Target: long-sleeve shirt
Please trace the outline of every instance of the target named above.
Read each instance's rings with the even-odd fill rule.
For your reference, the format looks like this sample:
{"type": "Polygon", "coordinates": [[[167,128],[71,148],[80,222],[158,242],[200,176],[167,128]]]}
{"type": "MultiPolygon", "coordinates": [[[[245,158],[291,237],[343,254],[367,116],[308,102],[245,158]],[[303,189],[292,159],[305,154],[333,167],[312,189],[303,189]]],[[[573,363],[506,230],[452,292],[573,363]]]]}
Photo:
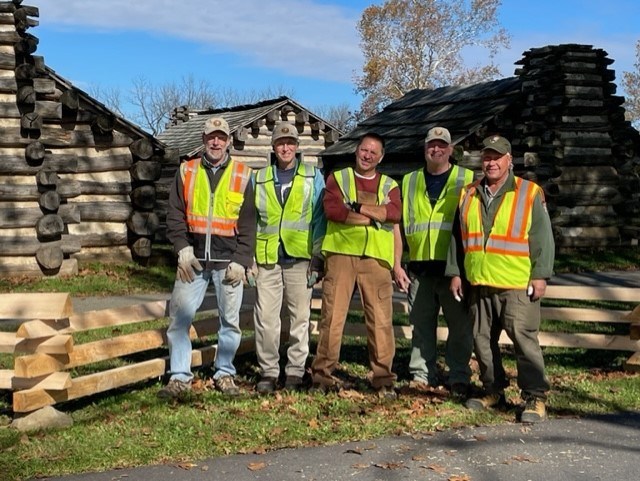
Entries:
{"type": "MultiPolygon", "coordinates": [[[[342,193],[337,184],[334,176],[330,175],[327,180],[323,203],[325,213],[327,220],[344,224],[351,209],[345,205],[342,193]]],[[[399,188],[394,188],[389,193],[389,202],[385,204],[386,212],[386,222],[393,223],[400,223],[402,212],[401,196],[399,188]]],[[[358,192],[364,192],[377,195],[381,174],[377,173],[374,178],[367,179],[355,175],[356,188],[358,192]]]]}
{"type": "MultiPolygon", "coordinates": [[[[542,196],[537,196],[533,201],[531,224],[529,232],[529,249],[531,264],[531,279],[548,279],[552,276],[555,256],[555,244],[553,238],[551,222],[542,196]]],[[[506,192],[515,190],[515,176],[512,172],[491,200],[486,192],[484,179],[475,193],[480,197],[482,207],[482,219],[485,244],[492,229],[495,217],[503,197],[506,192]]],[[[459,221],[458,228],[453,231],[453,237],[448,255],[445,275],[450,277],[464,275],[462,264],[462,241],[459,221]]]]}
{"type": "MultiPolygon", "coordinates": [[[[241,207],[237,224],[236,235],[232,237],[226,237],[212,234],[209,258],[220,260],[206,263],[205,269],[220,269],[225,268],[229,261],[236,262],[246,267],[252,266],[253,262],[257,226],[256,221],[255,202],[253,185],[250,181],[246,187],[243,203],[241,207]]],[[[167,238],[172,242],[175,253],[190,245],[194,246],[194,253],[199,260],[204,258],[205,235],[188,233],[186,217],[186,204],[183,195],[183,181],[178,170],[169,195],[169,202],[166,220],[167,226],[167,238]]],[[[214,192],[225,169],[230,164],[228,156],[217,169],[205,168],[209,179],[211,192],[214,192]]],[[[203,162],[203,166],[208,165],[203,162]]]]}

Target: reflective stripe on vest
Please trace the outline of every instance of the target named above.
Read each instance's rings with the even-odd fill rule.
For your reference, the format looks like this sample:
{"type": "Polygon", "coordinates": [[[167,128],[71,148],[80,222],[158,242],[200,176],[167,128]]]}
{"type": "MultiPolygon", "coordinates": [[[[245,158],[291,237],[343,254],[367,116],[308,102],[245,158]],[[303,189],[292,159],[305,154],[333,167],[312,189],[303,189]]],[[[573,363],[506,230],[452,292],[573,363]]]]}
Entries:
{"type": "Polygon", "coordinates": [[[454,165],[443,189],[435,205],[432,205],[428,196],[424,169],[420,169],[405,175],[402,185],[403,195],[403,219],[405,236],[409,247],[409,256],[411,261],[446,260],[450,242],[454,218],[462,188],[473,180],[473,171],[454,165]]]}
{"type": "Polygon", "coordinates": [[[281,240],[286,251],[291,257],[310,259],[312,248],[311,224],[313,209],[315,167],[304,163],[299,163],[292,181],[292,185],[284,205],[280,204],[277,196],[273,172],[274,167],[270,166],[260,170],[256,174],[256,202],[257,216],[256,261],[260,264],[275,264],[278,260],[278,248],[281,240]]]}
{"type": "Polygon", "coordinates": [[[528,239],[534,199],[538,195],[543,195],[541,188],[534,183],[515,177],[516,190],[505,192],[498,207],[492,229],[485,243],[482,219],[482,203],[477,192],[481,181],[474,182],[462,195],[460,205],[462,241],[465,254],[465,271],[472,285],[485,285],[503,288],[526,288],[530,279],[531,264],[528,239]]]}
{"type": "MultiPolygon", "coordinates": [[[[327,225],[327,231],[323,241],[322,248],[323,252],[360,256],[365,256],[381,260],[390,269],[393,265],[393,251],[394,245],[393,224],[384,222],[379,230],[374,226],[363,226],[342,224],[328,220],[327,225]]],[[[334,172],[334,178],[343,195],[344,202],[349,203],[357,200],[357,192],[353,168],[348,168],[334,172]]],[[[379,182],[377,196],[377,205],[382,205],[388,202],[388,196],[391,190],[397,187],[397,183],[391,178],[382,174],[379,182]]]]}
{"type": "Polygon", "coordinates": [[[237,226],[240,210],[244,200],[244,193],[251,176],[251,169],[245,164],[230,159],[212,195],[208,176],[206,169],[202,167],[200,157],[185,162],[179,167],[183,182],[183,195],[186,205],[186,219],[189,232],[197,234],[208,234],[229,237],[236,235],[237,226]]]}

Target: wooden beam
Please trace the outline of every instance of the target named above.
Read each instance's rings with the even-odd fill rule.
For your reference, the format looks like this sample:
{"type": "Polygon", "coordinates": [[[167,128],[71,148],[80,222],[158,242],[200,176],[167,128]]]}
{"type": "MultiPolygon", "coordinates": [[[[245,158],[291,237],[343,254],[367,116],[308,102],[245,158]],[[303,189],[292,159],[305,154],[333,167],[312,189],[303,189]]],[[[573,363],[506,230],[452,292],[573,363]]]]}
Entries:
{"type": "Polygon", "coordinates": [[[56,325],[55,321],[32,320],[24,322],[20,325],[16,333],[17,338],[33,339],[48,338],[59,335],[59,330],[54,326],[56,325]]]}
{"type": "Polygon", "coordinates": [[[624,317],[627,320],[634,322],[640,322],[640,305],[638,305],[630,312],[624,317]]]}
{"type": "MultiPolygon", "coordinates": [[[[159,300],[118,308],[91,311],[75,314],[69,317],[69,329],[61,331],[66,333],[83,331],[88,330],[105,327],[109,327],[140,322],[167,317],[169,313],[169,301],[165,300],[159,300]]],[[[212,297],[206,297],[205,302],[210,301],[212,297]]]]}
{"type": "Polygon", "coordinates": [[[0,353],[12,353],[15,351],[15,347],[17,340],[15,333],[9,332],[0,332],[0,353]]]}
{"type": "Polygon", "coordinates": [[[67,354],[73,351],[74,346],[74,342],[71,335],[58,335],[45,339],[23,339],[16,343],[14,353],[34,353],[57,354],[67,354]]]}
{"type": "MultiPolygon", "coordinates": [[[[164,375],[168,364],[168,357],[164,357],[113,369],[77,378],[72,380],[72,386],[67,389],[60,391],[37,389],[30,389],[13,392],[13,412],[30,412],[45,406],[86,396],[95,394],[164,375]]],[[[213,363],[218,346],[210,346],[201,349],[197,349],[192,352],[192,367],[213,363]]],[[[243,339],[238,350],[239,354],[251,351],[255,345],[255,338],[251,336],[243,339]]]]}
{"type": "Polygon", "coordinates": [[[14,376],[11,382],[11,390],[37,389],[60,391],[72,387],[72,379],[70,373],[64,372],[57,372],[36,378],[20,378],[14,376]]]}
{"type": "Polygon", "coordinates": [[[73,312],[72,302],[69,293],[13,293],[9,294],[0,294],[0,319],[61,319],[71,316],[73,312]]]}
{"type": "MultiPolygon", "coordinates": [[[[540,346],[611,350],[632,351],[640,352],[640,341],[632,341],[625,336],[581,333],[575,333],[539,332],[540,346]]],[[[363,324],[352,324],[346,323],[344,334],[352,336],[366,336],[366,326],[363,324]]],[[[412,334],[410,326],[394,326],[394,332],[397,338],[411,339],[412,334]]],[[[448,334],[448,329],[445,327],[437,327],[437,339],[440,341],[446,341],[448,334]]],[[[498,343],[505,345],[513,345],[507,334],[503,332],[498,343]]],[[[317,321],[312,321],[311,328],[313,334],[318,334],[318,325],[317,321]]]]}
{"type": "Polygon", "coordinates": [[[0,370],[0,389],[5,390],[11,390],[12,386],[12,380],[14,376],[14,372],[11,370],[2,369],[4,370],[0,370]]]}
{"type": "MultiPolygon", "coordinates": [[[[166,343],[165,334],[166,328],[161,328],[116,337],[93,342],[75,345],[72,352],[67,355],[56,355],[41,353],[17,357],[14,363],[14,368],[17,376],[31,378],[88,364],[161,347],[166,343]]],[[[208,318],[197,321],[193,324],[189,334],[191,340],[215,334],[220,326],[217,316],[213,319],[208,318]]],[[[253,312],[249,310],[241,311],[241,328],[249,328],[253,322],[253,312]]]]}
{"type": "Polygon", "coordinates": [[[580,300],[606,300],[626,302],[637,302],[640,298],[640,288],[612,287],[573,286],[567,286],[549,285],[546,289],[545,298],[580,300]]]}
{"type": "Polygon", "coordinates": [[[566,321],[578,321],[604,323],[616,322],[625,323],[630,322],[624,318],[630,311],[583,308],[571,308],[565,307],[561,308],[551,307],[541,307],[541,315],[543,319],[559,320],[566,321]]]}
{"type": "Polygon", "coordinates": [[[640,338],[640,322],[633,322],[630,327],[630,339],[635,340],[639,340],[640,338]]]}
{"type": "Polygon", "coordinates": [[[626,362],[625,360],[624,368],[626,371],[635,372],[640,372],[640,352],[635,352],[626,362]]]}

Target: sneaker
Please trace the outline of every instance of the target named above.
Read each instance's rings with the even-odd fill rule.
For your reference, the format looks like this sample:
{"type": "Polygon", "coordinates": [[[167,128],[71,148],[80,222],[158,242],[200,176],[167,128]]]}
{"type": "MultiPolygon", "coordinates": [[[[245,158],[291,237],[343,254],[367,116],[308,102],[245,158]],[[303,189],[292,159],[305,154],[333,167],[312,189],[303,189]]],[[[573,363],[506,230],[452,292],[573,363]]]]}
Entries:
{"type": "Polygon", "coordinates": [[[542,398],[531,397],[526,400],[524,409],[521,415],[521,422],[526,423],[534,423],[543,421],[546,417],[546,409],[545,402],[542,398]]]}
{"type": "Polygon", "coordinates": [[[398,396],[393,386],[382,386],[376,389],[378,397],[382,399],[389,400],[396,400],[398,396]]]}
{"type": "Polygon", "coordinates": [[[274,392],[276,388],[276,383],[277,379],[272,377],[262,377],[256,386],[256,390],[258,393],[265,394],[274,392]]]}
{"type": "Polygon", "coordinates": [[[215,385],[218,390],[224,394],[231,396],[235,396],[240,394],[239,388],[235,385],[233,377],[229,375],[218,378],[215,381],[215,385]]]}
{"type": "Polygon", "coordinates": [[[482,410],[497,406],[505,403],[504,393],[491,393],[493,394],[488,394],[482,397],[468,399],[465,404],[466,408],[473,410],[482,410]]]}
{"type": "Polygon", "coordinates": [[[157,397],[164,399],[178,399],[182,398],[188,394],[191,390],[191,382],[182,381],[175,379],[171,379],[168,384],[158,391],[157,397]]]}
{"type": "Polygon", "coordinates": [[[451,396],[456,399],[462,400],[467,398],[469,390],[469,385],[464,383],[454,383],[450,389],[451,396]]]}
{"type": "Polygon", "coordinates": [[[290,391],[295,391],[299,390],[302,386],[303,382],[303,378],[300,376],[287,375],[285,380],[284,389],[290,391]]]}

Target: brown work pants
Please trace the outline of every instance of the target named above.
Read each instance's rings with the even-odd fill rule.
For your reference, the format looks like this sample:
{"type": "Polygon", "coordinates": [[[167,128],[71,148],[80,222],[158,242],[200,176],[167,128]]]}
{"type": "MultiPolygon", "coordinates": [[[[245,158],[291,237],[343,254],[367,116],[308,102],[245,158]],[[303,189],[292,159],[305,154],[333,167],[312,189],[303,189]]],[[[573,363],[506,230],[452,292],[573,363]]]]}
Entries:
{"type": "Polygon", "coordinates": [[[346,319],[354,287],[357,284],[362,302],[366,324],[371,384],[376,389],[385,386],[392,386],[397,376],[392,371],[392,365],[395,352],[395,341],[392,323],[392,300],[393,288],[390,270],[381,265],[378,260],[372,258],[333,254],[326,259],[326,275],[323,282],[323,299],[317,351],[311,369],[314,383],[330,386],[335,384],[336,380],[332,375],[339,361],[342,337],[346,319]]]}

